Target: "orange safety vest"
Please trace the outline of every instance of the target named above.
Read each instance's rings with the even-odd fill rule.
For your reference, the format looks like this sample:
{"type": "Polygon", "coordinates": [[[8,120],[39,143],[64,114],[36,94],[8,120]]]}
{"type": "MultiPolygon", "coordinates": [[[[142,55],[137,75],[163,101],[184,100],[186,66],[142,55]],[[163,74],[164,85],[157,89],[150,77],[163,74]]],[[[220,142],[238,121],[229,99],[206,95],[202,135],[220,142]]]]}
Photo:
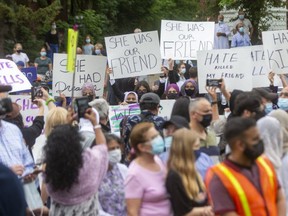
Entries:
{"type": "Polygon", "coordinates": [[[210,169],[207,173],[206,177],[205,182],[208,192],[209,198],[211,198],[211,195],[209,195],[209,188],[210,182],[215,174],[218,176],[232,199],[236,208],[236,213],[240,216],[267,216],[267,211],[269,216],[277,216],[277,201],[278,183],[276,174],[274,169],[270,161],[262,156],[257,158],[256,163],[258,167],[260,176],[260,182],[262,191],[262,195],[255,187],[245,176],[223,163],[216,165],[210,169]]]}

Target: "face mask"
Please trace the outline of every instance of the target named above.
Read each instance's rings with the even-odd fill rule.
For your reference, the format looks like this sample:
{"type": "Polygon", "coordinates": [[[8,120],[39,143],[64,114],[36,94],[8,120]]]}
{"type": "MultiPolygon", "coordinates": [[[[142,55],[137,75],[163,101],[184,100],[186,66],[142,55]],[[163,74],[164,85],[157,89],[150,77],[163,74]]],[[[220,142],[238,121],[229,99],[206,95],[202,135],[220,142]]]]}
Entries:
{"type": "Polygon", "coordinates": [[[196,90],[189,89],[185,89],[185,91],[186,95],[191,97],[192,96],[194,95],[194,91],[196,90]]]}
{"type": "Polygon", "coordinates": [[[172,136],[165,137],[165,138],[164,142],[165,140],[165,145],[166,149],[170,149],[172,144],[172,136]]]}
{"type": "Polygon", "coordinates": [[[46,52],[40,52],[41,57],[42,56],[46,56],[46,52]]]}
{"type": "Polygon", "coordinates": [[[136,101],[124,101],[128,104],[132,104],[136,103],[136,101]]]}
{"type": "Polygon", "coordinates": [[[225,22],[221,20],[218,21],[219,24],[223,24],[225,22]]]}
{"type": "Polygon", "coordinates": [[[21,53],[23,51],[21,50],[16,50],[17,53],[21,53]]]}
{"type": "Polygon", "coordinates": [[[208,127],[210,124],[212,120],[212,114],[205,114],[207,115],[202,115],[203,118],[202,121],[198,122],[205,128],[208,127]]]}
{"type": "Polygon", "coordinates": [[[178,97],[178,93],[168,93],[167,98],[170,99],[176,99],[178,97]]]}
{"type": "Polygon", "coordinates": [[[288,98],[279,98],[278,101],[278,105],[279,109],[281,109],[285,111],[288,111],[288,98]]]}
{"type": "Polygon", "coordinates": [[[141,91],[137,91],[137,94],[140,101],[141,97],[146,93],[142,91],[141,91]]]}
{"type": "Polygon", "coordinates": [[[182,75],[183,74],[186,72],[186,68],[182,68],[181,71],[182,75]]]}
{"type": "Polygon", "coordinates": [[[239,19],[243,20],[244,19],[244,15],[239,15],[239,19]]]}
{"type": "Polygon", "coordinates": [[[152,148],[152,154],[157,155],[161,154],[164,150],[164,142],[163,138],[159,135],[158,136],[154,138],[151,142],[152,148]]]}
{"type": "Polygon", "coordinates": [[[178,64],[176,65],[180,64],[180,60],[175,60],[174,62],[176,63],[174,64],[178,64]]]}
{"type": "Polygon", "coordinates": [[[243,33],[244,31],[244,27],[240,27],[239,30],[240,33],[243,33]]]}
{"type": "Polygon", "coordinates": [[[90,43],[91,40],[90,39],[86,39],[86,43],[90,43]]]}
{"type": "Polygon", "coordinates": [[[265,112],[266,114],[270,113],[273,109],[273,104],[271,103],[266,103],[265,108],[265,112]]]}
{"type": "Polygon", "coordinates": [[[244,151],[244,155],[248,158],[253,162],[261,155],[264,153],[264,145],[262,140],[260,140],[257,144],[252,146],[253,147],[248,147],[246,143],[246,146],[244,151]]]}
{"type": "Polygon", "coordinates": [[[98,49],[96,49],[95,52],[96,55],[100,55],[101,53],[102,52],[98,49]]]}
{"type": "Polygon", "coordinates": [[[52,29],[56,29],[56,25],[52,25],[52,29]]]}
{"type": "Polygon", "coordinates": [[[121,150],[119,149],[114,149],[116,150],[109,151],[109,163],[112,165],[114,165],[120,162],[121,160],[121,155],[122,157],[121,152],[121,150]]]}
{"type": "Polygon", "coordinates": [[[94,97],[93,95],[89,95],[87,96],[89,101],[89,102],[93,101],[94,97]]]}

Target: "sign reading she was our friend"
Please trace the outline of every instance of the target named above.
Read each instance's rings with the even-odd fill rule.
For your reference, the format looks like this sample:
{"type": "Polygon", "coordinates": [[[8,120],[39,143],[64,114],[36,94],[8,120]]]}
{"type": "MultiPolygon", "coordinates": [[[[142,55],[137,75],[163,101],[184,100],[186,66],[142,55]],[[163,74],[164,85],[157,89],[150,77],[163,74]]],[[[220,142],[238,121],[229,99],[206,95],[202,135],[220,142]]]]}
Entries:
{"type": "Polygon", "coordinates": [[[122,120],[123,120],[125,116],[135,115],[139,115],[140,113],[140,109],[139,104],[129,104],[127,105],[123,105],[109,106],[109,120],[112,134],[113,133],[119,133],[120,131],[120,124],[122,120]]]}
{"type": "Polygon", "coordinates": [[[123,35],[109,37],[105,37],[105,41],[107,52],[109,67],[112,68],[112,74],[110,74],[111,78],[116,79],[128,77],[142,76],[145,75],[161,73],[161,59],[160,52],[158,35],[157,31],[152,31],[150,32],[145,32],[123,35]]]}
{"type": "Polygon", "coordinates": [[[31,126],[33,122],[33,121],[38,114],[39,110],[37,106],[38,105],[33,104],[31,100],[31,96],[29,95],[9,95],[12,101],[13,102],[17,103],[20,107],[21,108],[20,112],[21,112],[23,118],[24,126],[31,126]]]}
{"type": "Polygon", "coordinates": [[[262,32],[263,46],[265,55],[266,63],[269,69],[275,73],[279,74],[283,74],[288,73],[288,30],[285,30],[281,31],[272,31],[262,32]]]}
{"type": "Polygon", "coordinates": [[[209,50],[213,49],[215,22],[188,22],[182,21],[162,20],[161,25],[161,43],[160,41],[161,56],[163,59],[167,59],[171,58],[175,60],[197,60],[197,51],[202,50],[209,50]]]}
{"type": "MultiPolygon", "coordinates": [[[[103,96],[105,74],[107,58],[103,56],[85,55],[77,55],[77,58],[75,68],[75,76],[74,97],[81,96],[81,92],[83,84],[90,82],[90,83],[94,84],[94,88],[96,92],[96,96],[103,96]]],[[[67,60],[67,54],[54,54],[53,71],[53,96],[59,96],[59,93],[63,93],[68,97],[72,96],[72,89],[73,73],[71,73],[66,70],[67,60]]]]}
{"type": "Polygon", "coordinates": [[[250,91],[252,88],[252,75],[251,71],[252,65],[251,57],[247,59],[247,55],[251,51],[244,49],[237,48],[233,49],[224,49],[205,51],[198,51],[197,55],[198,57],[198,69],[199,91],[201,93],[207,93],[205,88],[207,79],[219,79],[224,78],[226,86],[229,91],[236,89],[238,89],[246,91],[250,91]]]}
{"type": "Polygon", "coordinates": [[[25,75],[20,71],[14,62],[6,59],[0,59],[0,85],[11,85],[12,87],[12,91],[10,92],[16,92],[20,91],[27,90],[31,89],[31,85],[29,81],[25,75]]]}

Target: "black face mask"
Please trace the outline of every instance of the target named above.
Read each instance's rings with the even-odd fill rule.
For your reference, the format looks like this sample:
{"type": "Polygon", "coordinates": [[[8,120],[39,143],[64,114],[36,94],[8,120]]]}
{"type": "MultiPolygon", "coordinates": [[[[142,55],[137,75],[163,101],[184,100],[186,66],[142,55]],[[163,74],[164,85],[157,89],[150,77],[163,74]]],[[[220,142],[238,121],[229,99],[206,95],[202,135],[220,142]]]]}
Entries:
{"type": "Polygon", "coordinates": [[[185,91],[186,95],[192,97],[190,96],[194,96],[193,95],[195,91],[196,90],[189,89],[185,89],[185,91]]]}
{"type": "Polygon", "coordinates": [[[249,147],[248,148],[247,143],[244,151],[244,155],[253,162],[261,155],[264,153],[264,144],[262,140],[259,141],[259,142],[251,147],[249,147]]]}
{"type": "Polygon", "coordinates": [[[205,114],[207,115],[202,115],[203,118],[202,121],[198,122],[205,128],[208,127],[210,124],[212,120],[212,114],[205,114]]]}
{"type": "Polygon", "coordinates": [[[141,98],[146,92],[141,91],[137,91],[138,98],[141,99],[141,98]]]}
{"type": "Polygon", "coordinates": [[[134,101],[124,101],[128,104],[133,104],[137,102],[134,101]]]}
{"type": "Polygon", "coordinates": [[[16,50],[17,53],[21,53],[23,51],[21,50],[16,50]]]}
{"type": "Polygon", "coordinates": [[[93,95],[89,95],[87,96],[89,101],[89,102],[93,101],[94,97],[93,95]]]}
{"type": "Polygon", "coordinates": [[[178,93],[168,93],[167,96],[168,99],[176,99],[178,97],[178,93]]]}

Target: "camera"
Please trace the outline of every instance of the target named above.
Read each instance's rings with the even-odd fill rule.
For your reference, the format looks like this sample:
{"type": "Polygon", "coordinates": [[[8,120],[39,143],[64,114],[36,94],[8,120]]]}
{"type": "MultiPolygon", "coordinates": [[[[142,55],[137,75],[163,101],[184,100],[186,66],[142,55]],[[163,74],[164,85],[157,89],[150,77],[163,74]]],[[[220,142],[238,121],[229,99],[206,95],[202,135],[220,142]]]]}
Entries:
{"type": "Polygon", "coordinates": [[[78,115],[78,119],[83,118],[87,109],[90,107],[88,103],[89,103],[89,101],[88,97],[80,97],[75,99],[74,109],[75,113],[79,114],[78,115]]]}
{"type": "Polygon", "coordinates": [[[221,87],[222,81],[222,79],[207,79],[206,82],[206,86],[215,87],[221,87]]]}
{"type": "Polygon", "coordinates": [[[40,82],[34,82],[33,86],[31,88],[31,100],[34,101],[36,97],[37,98],[41,98],[43,97],[43,93],[41,89],[43,87],[49,94],[49,88],[46,83],[40,82]]]}
{"type": "Polygon", "coordinates": [[[10,98],[4,98],[0,100],[0,115],[4,115],[13,111],[13,109],[12,102],[10,98]]]}

